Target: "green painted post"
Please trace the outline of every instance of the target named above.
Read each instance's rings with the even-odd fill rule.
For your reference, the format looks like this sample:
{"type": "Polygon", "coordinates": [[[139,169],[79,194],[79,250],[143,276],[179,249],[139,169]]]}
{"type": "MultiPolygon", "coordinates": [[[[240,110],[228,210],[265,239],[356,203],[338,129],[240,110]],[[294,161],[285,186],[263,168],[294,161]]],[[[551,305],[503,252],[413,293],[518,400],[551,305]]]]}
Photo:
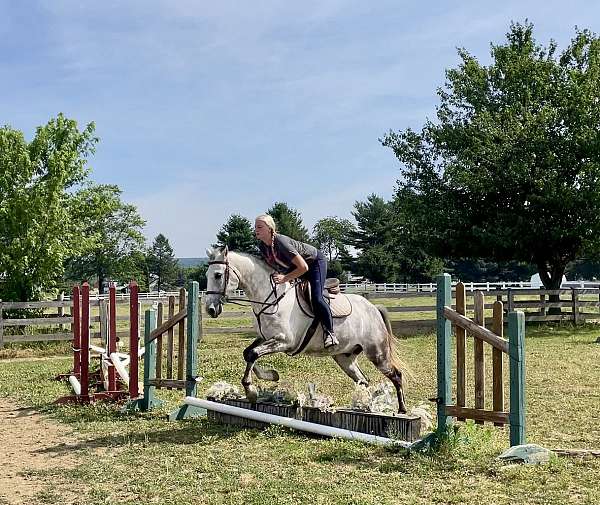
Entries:
{"type": "MultiPolygon", "coordinates": [[[[195,281],[191,281],[188,286],[187,327],[186,372],[186,396],[196,396],[197,392],[197,369],[198,365],[197,354],[197,348],[201,339],[202,325],[202,319],[200,303],[199,284],[195,281]]],[[[178,420],[190,418],[206,416],[207,410],[202,408],[184,404],[169,415],[169,420],[178,420]]]]}
{"type": "Polygon", "coordinates": [[[525,444],[526,439],[525,430],[526,425],[525,412],[525,354],[524,350],[525,332],[525,317],[522,311],[508,313],[508,320],[509,348],[510,370],[510,445],[512,446],[525,444]]]}
{"type": "Polygon", "coordinates": [[[452,417],[446,415],[445,408],[451,401],[452,388],[451,381],[451,322],[444,317],[444,306],[451,306],[452,301],[451,296],[451,278],[449,274],[444,274],[437,277],[437,382],[438,386],[437,397],[437,415],[438,425],[437,430],[438,436],[444,437],[448,427],[452,422],[452,417]]]}
{"type": "Polygon", "coordinates": [[[145,336],[144,341],[145,345],[144,362],[144,395],[140,405],[140,410],[147,411],[152,408],[155,398],[155,386],[149,384],[149,379],[156,379],[156,361],[157,343],[155,338],[152,342],[148,342],[151,333],[157,326],[157,319],[155,310],[145,310],[145,336]]]}
{"type": "Polygon", "coordinates": [[[199,300],[199,282],[193,281],[188,284],[188,301],[187,314],[188,318],[187,335],[186,375],[186,396],[196,396],[197,388],[196,378],[198,362],[197,361],[197,347],[200,339],[201,315],[199,300]]]}

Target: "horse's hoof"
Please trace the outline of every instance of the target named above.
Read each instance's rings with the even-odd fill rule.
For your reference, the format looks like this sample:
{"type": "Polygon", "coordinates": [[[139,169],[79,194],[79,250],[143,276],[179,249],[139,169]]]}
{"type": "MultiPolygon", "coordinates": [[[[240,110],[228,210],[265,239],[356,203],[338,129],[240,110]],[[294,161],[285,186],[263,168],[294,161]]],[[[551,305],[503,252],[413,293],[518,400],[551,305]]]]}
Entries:
{"type": "Polygon", "coordinates": [[[256,377],[262,380],[277,382],[280,379],[278,371],[271,367],[262,367],[255,365],[253,369],[253,373],[257,376],[256,377]]]}
{"type": "Polygon", "coordinates": [[[251,403],[256,403],[257,401],[258,394],[256,388],[252,385],[244,385],[244,387],[246,395],[247,400],[251,403]]]}

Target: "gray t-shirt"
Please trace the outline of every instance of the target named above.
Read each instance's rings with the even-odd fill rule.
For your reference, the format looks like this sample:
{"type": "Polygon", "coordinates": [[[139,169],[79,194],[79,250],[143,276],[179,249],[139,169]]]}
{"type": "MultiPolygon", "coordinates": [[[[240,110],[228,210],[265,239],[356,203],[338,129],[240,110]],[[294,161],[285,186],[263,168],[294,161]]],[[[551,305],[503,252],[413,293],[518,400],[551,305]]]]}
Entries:
{"type": "Polygon", "coordinates": [[[273,250],[262,242],[259,243],[259,247],[262,254],[266,261],[272,266],[278,270],[283,270],[287,271],[295,269],[292,260],[296,255],[300,255],[309,265],[317,258],[318,250],[313,246],[293,239],[285,235],[280,234],[276,234],[274,238],[273,250]],[[288,266],[284,267],[276,261],[283,263],[288,266]],[[273,257],[273,252],[276,256],[276,258],[273,257]]]}

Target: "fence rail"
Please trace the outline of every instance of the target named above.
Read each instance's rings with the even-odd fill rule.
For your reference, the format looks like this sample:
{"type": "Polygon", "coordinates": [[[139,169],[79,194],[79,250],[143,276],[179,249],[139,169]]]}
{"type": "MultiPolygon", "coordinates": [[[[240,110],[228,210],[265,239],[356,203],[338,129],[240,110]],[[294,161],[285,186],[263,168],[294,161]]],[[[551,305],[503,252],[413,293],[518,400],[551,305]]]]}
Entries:
{"type": "MultiPolygon", "coordinates": [[[[600,287],[591,288],[587,282],[584,288],[563,288],[556,290],[547,290],[524,287],[501,288],[501,283],[464,283],[465,288],[471,300],[473,291],[478,288],[484,296],[504,302],[506,312],[518,309],[524,310],[526,322],[552,322],[569,321],[578,324],[593,320],[600,320],[600,287]]],[[[57,340],[69,340],[71,333],[67,332],[72,323],[72,300],[66,299],[35,302],[0,302],[0,349],[7,342],[15,342],[57,340]],[[31,317],[27,313],[23,319],[18,317],[18,311],[57,309],[43,316],[31,317]],[[41,333],[30,330],[17,335],[15,330],[7,333],[6,328],[20,328],[24,329],[46,327],[47,333],[41,333]]],[[[353,284],[356,293],[364,296],[376,303],[381,299],[406,300],[398,306],[387,306],[388,312],[398,315],[392,318],[392,329],[396,335],[410,335],[433,331],[435,327],[435,284],[432,292],[423,290],[427,285],[421,285],[422,291],[398,291],[399,284],[387,284],[387,289],[393,287],[396,291],[361,290],[364,285],[353,284]],[[418,318],[410,318],[413,313],[419,313],[418,318]]],[[[236,327],[206,327],[203,333],[245,333],[254,330],[248,323],[238,322],[236,327]]],[[[163,293],[140,293],[140,305],[154,305],[167,302],[173,294],[163,293]]],[[[225,311],[220,318],[252,318],[251,309],[243,310],[225,311]]],[[[91,307],[99,307],[105,302],[103,298],[92,297],[89,302],[91,307]]],[[[116,304],[129,304],[129,295],[120,294],[116,304]]],[[[100,320],[100,314],[91,316],[90,322],[96,325],[100,320]]],[[[117,315],[116,321],[125,321],[129,316],[117,315]]],[[[465,309],[472,311],[474,307],[472,300],[465,309]]],[[[98,336],[99,332],[92,332],[92,336],[98,336]]]]}

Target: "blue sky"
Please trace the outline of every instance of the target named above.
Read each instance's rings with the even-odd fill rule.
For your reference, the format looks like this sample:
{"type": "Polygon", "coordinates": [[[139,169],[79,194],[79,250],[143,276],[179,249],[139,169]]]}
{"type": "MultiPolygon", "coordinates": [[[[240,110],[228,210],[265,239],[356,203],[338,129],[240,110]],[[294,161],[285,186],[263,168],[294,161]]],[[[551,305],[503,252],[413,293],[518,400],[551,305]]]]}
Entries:
{"type": "Polygon", "coordinates": [[[390,129],[420,128],[426,117],[432,117],[437,103],[436,88],[444,83],[444,70],[457,65],[456,47],[465,47],[484,62],[489,62],[489,43],[502,41],[511,21],[533,21],[538,41],[546,45],[552,37],[562,50],[574,34],[574,26],[600,32],[600,3],[591,1],[530,1],[408,2],[302,1],[207,2],[182,0],[108,1],[103,2],[0,0],[0,68],[1,124],[8,124],[32,138],[35,128],[61,112],[81,123],[95,122],[100,144],[90,164],[94,181],[120,185],[126,201],[136,204],[147,222],[146,235],[166,234],[179,257],[201,256],[227,218],[235,212],[251,219],[277,201],[285,201],[300,211],[309,228],[322,216],[350,217],[354,202],[374,192],[389,199],[400,170],[391,150],[383,148],[377,140],[390,129]]]}

